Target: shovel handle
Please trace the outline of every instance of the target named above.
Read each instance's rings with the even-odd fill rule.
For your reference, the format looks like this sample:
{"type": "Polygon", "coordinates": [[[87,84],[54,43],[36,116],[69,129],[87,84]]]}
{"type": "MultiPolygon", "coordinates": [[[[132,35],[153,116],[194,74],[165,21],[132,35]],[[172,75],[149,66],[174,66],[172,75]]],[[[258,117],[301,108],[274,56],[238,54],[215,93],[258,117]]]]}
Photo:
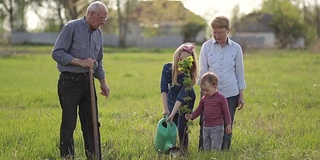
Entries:
{"type": "Polygon", "coordinates": [[[92,115],[93,129],[94,137],[94,141],[95,157],[99,160],[100,160],[101,155],[100,151],[100,147],[98,125],[98,121],[96,103],[95,95],[94,91],[93,74],[93,70],[91,67],[89,70],[90,86],[91,104],[92,115]]]}

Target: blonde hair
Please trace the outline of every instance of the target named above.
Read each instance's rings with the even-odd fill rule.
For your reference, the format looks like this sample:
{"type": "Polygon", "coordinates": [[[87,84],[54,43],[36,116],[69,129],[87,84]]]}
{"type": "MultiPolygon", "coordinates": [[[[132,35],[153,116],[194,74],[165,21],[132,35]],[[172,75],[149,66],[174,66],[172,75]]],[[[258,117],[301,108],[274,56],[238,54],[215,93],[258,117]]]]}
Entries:
{"type": "Polygon", "coordinates": [[[186,42],[178,47],[174,53],[173,57],[172,74],[172,80],[173,84],[177,85],[181,85],[177,83],[178,72],[179,74],[178,67],[179,67],[178,65],[179,59],[183,51],[184,52],[188,52],[193,57],[194,61],[192,62],[192,66],[190,70],[190,75],[192,80],[192,84],[193,86],[196,82],[197,74],[197,58],[195,53],[194,44],[189,42],[186,42]],[[190,48],[186,50],[185,48],[190,48]]]}
{"type": "Polygon", "coordinates": [[[217,28],[223,28],[230,29],[230,21],[227,17],[223,16],[220,16],[216,17],[216,18],[212,20],[211,25],[212,29],[217,28]]]}
{"type": "Polygon", "coordinates": [[[207,82],[213,85],[213,86],[218,85],[219,78],[218,77],[215,73],[211,72],[208,72],[204,74],[201,78],[200,85],[204,85],[205,83],[206,82],[207,82]]]}

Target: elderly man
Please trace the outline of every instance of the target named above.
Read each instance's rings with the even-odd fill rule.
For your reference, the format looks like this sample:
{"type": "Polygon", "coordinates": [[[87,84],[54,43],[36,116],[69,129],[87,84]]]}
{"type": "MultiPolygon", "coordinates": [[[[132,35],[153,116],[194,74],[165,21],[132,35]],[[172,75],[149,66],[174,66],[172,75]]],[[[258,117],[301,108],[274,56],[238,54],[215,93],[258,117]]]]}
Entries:
{"type": "MultiPolygon", "coordinates": [[[[93,76],[99,80],[100,84],[101,94],[106,97],[108,97],[110,92],[106,81],[102,62],[103,56],[103,35],[100,26],[105,24],[107,19],[108,11],[107,7],[102,2],[96,1],[88,6],[85,17],[70,21],[63,27],[56,41],[52,51],[52,57],[57,63],[57,67],[60,72],[58,84],[58,94],[60,103],[62,110],[62,120],[60,130],[60,154],[63,159],[74,159],[74,147],[73,134],[76,126],[77,116],[77,112],[79,114],[87,159],[92,159],[95,157],[101,159],[101,155],[94,155],[95,151],[92,114],[91,106],[89,69],[93,69],[93,76]]],[[[95,101],[97,101],[96,92],[95,94],[95,101]]],[[[100,140],[100,133],[99,135],[99,142],[100,140]]]]}

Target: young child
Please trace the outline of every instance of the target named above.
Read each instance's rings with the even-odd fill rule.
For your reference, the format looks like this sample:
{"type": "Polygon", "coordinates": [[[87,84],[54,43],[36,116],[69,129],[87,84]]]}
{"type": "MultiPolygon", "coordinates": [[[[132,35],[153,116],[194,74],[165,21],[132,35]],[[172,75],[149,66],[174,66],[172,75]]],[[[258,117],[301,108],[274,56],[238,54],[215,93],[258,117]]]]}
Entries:
{"type": "Polygon", "coordinates": [[[182,151],[186,151],[188,146],[188,137],[185,116],[178,113],[178,109],[182,106],[187,105],[190,110],[193,110],[195,99],[196,98],[195,93],[193,87],[188,92],[183,84],[184,77],[187,76],[178,70],[178,62],[190,56],[195,60],[192,63],[193,65],[190,70],[190,74],[192,81],[192,87],[196,83],[197,73],[197,69],[196,56],[194,50],[194,45],[190,43],[184,43],[175,50],[173,57],[173,62],[171,62],[164,64],[161,77],[161,82],[160,86],[162,99],[163,103],[163,115],[169,115],[167,121],[173,122],[177,125],[178,129],[180,148],[182,151]],[[192,99],[185,101],[185,97],[189,97],[192,99]]]}
{"type": "Polygon", "coordinates": [[[225,131],[227,134],[231,134],[231,119],[229,110],[226,98],[218,92],[217,87],[218,83],[218,79],[217,75],[211,72],[208,72],[202,76],[200,83],[201,90],[204,96],[200,100],[198,107],[192,114],[186,114],[185,117],[186,120],[192,120],[196,118],[203,112],[203,146],[206,151],[215,150],[221,150],[222,140],[223,142],[224,128],[224,124],[227,124],[225,131]]]}

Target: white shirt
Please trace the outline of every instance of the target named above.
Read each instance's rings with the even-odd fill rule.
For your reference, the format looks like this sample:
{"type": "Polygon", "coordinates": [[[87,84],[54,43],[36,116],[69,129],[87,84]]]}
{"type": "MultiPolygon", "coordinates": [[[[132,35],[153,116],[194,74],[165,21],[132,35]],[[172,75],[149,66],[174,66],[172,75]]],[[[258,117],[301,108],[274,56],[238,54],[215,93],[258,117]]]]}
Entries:
{"type": "Polygon", "coordinates": [[[199,76],[202,77],[205,73],[209,71],[214,73],[219,76],[219,81],[218,86],[219,92],[227,98],[238,95],[240,89],[245,89],[246,85],[244,77],[243,54],[241,46],[235,42],[228,38],[226,45],[222,48],[213,38],[205,42],[204,43],[201,48],[199,60],[200,67],[199,68],[199,76]]]}

